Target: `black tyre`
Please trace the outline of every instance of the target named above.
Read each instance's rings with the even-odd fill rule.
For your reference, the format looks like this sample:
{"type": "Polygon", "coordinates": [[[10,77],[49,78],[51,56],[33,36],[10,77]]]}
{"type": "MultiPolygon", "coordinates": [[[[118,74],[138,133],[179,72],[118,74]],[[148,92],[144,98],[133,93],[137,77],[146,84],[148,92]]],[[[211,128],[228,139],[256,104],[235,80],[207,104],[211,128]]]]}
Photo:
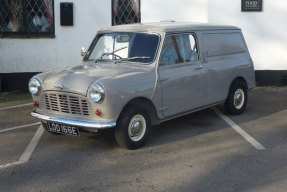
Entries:
{"type": "Polygon", "coordinates": [[[151,120],[149,115],[147,111],[143,109],[135,107],[128,109],[122,113],[117,122],[117,125],[115,129],[115,137],[119,146],[124,147],[130,149],[137,149],[144,145],[149,136],[151,127],[151,120]]]}
{"type": "Polygon", "coordinates": [[[225,102],[224,106],[225,106],[226,111],[232,115],[238,115],[244,112],[245,109],[247,105],[248,96],[247,93],[247,86],[245,82],[241,81],[235,81],[232,85],[230,89],[228,97],[225,102]]]}

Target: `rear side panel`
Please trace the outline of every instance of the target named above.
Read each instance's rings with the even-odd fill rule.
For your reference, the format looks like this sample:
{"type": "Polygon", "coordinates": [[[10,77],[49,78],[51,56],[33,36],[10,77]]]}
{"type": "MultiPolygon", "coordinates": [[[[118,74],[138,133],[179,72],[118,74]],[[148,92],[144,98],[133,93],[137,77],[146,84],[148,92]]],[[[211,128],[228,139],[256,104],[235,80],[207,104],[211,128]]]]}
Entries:
{"type": "Polygon", "coordinates": [[[248,87],[248,89],[251,89],[255,87],[256,85],[255,77],[254,64],[248,49],[247,44],[243,35],[242,30],[241,32],[241,36],[244,42],[246,48],[246,52],[248,53],[250,59],[249,62],[251,66],[250,66],[249,71],[246,75],[245,73],[246,76],[246,79],[248,87]]]}
{"type": "Polygon", "coordinates": [[[219,102],[225,100],[228,94],[230,86],[233,80],[238,77],[243,77],[246,81],[249,88],[254,87],[254,72],[253,63],[250,57],[249,53],[242,35],[240,30],[218,30],[214,31],[205,31],[201,33],[201,37],[204,53],[204,59],[205,63],[207,86],[207,103],[214,103],[219,102]]]}

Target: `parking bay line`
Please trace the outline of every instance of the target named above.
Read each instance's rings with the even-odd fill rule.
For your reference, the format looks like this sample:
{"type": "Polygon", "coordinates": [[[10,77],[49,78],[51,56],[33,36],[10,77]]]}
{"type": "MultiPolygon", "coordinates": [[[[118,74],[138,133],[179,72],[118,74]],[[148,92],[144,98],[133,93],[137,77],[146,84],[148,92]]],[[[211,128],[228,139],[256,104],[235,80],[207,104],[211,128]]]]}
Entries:
{"type": "Polygon", "coordinates": [[[41,124],[41,126],[37,129],[37,130],[34,136],[27,147],[26,148],[24,152],[21,156],[19,161],[24,163],[28,161],[30,158],[34,150],[44,131],[44,129],[41,124]]]}
{"type": "Polygon", "coordinates": [[[220,111],[216,108],[212,108],[215,113],[223,120],[229,125],[238,133],[246,140],[257,149],[260,150],[264,150],[267,149],[256,140],[245,131],[241,128],[234,122],[220,111]]]}
{"type": "Polygon", "coordinates": [[[0,134],[1,133],[14,130],[16,129],[20,129],[29,127],[37,125],[38,125],[42,124],[39,122],[35,122],[37,123],[28,124],[19,126],[11,127],[13,128],[8,128],[0,130],[0,134]]]}
{"type": "Polygon", "coordinates": [[[37,130],[35,134],[28,145],[18,161],[10,163],[4,165],[0,165],[0,169],[6,168],[9,167],[16,165],[19,165],[28,162],[39,141],[42,135],[43,135],[44,129],[41,125],[37,130]]]}
{"type": "Polygon", "coordinates": [[[13,106],[5,107],[0,108],[0,111],[10,109],[21,107],[30,105],[31,107],[32,105],[32,103],[25,103],[27,104],[22,104],[13,106]]]}

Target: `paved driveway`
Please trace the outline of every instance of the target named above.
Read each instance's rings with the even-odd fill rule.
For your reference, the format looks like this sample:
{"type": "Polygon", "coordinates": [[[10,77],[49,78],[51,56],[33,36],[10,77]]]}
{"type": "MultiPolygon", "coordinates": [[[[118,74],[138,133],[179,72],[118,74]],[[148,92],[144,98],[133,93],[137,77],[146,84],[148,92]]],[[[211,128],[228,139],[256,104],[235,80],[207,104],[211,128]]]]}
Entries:
{"type": "MultiPolygon", "coordinates": [[[[287,188],[287,87],[275,88],[257,88],[249,93],[249,102],[246,112],[239,116],[227,116],[221,106],[214,110],[209,109],[166,122],[153,128],[151,137],[146,146],[138,150],[131,151],[117,147],[112,131],[93,133],[81,133],[81,137],[65,136],[56,136],[45,132],[29,114],[32,107],[28,105],[18,106],[14,108],[6,108],[13,106],[33,102],[26,97],[1,101],[0,106],[0,191],[43,191],[174,191],[209,191],[228,192],[232,191],[285,192],[287,188]]],[[[10,95],[0,95],[1,99],[10,95]]]]}

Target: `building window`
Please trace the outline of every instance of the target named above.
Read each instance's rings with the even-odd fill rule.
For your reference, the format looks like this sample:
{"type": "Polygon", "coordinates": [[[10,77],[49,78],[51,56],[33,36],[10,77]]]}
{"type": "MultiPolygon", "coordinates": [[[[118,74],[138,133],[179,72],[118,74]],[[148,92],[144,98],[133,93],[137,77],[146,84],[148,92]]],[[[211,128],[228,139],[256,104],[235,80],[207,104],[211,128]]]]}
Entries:
{"type": "Polygon", "coordinates": [[[0,37],[3,36],[54,36],[54,0],[0,0],[0,37]]]}
{"type": "Polygon", "coordinates": [[[140,11],[140,0],[112,0],[112,25],[117,25],[133,23],[139,23],[141,22],[140,11]]]}

